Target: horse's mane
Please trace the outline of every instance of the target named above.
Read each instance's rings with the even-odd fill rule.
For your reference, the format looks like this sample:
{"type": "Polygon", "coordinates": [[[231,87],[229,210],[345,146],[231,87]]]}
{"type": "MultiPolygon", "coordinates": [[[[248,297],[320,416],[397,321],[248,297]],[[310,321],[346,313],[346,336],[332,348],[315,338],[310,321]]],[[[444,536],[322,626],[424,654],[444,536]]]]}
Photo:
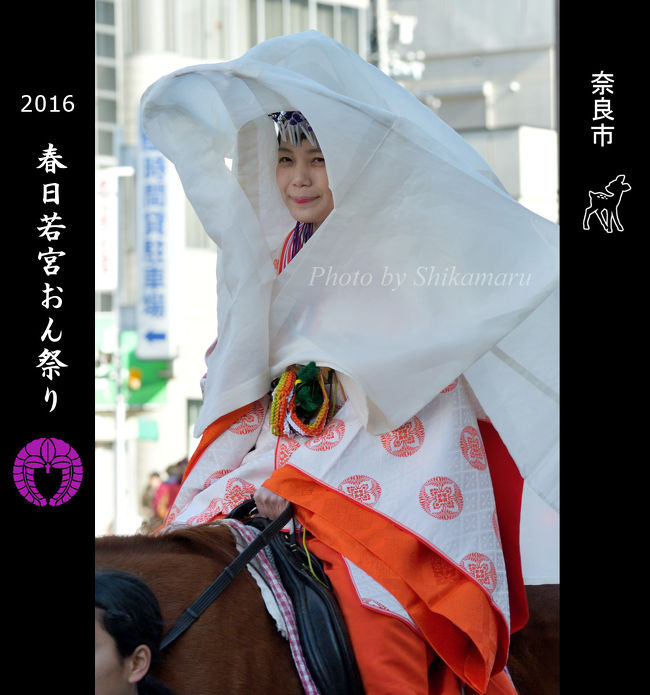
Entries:
{"type": "Polygon", "coordinates": [[[137,534],[132,536],[106,536],[96,539],[97,548],[108,554],[129,552],[129,554],[146,555],[171,553],[176,554],[199,555],[207,557],[213,560],[221,560],[226,564],[235,558],[236,552],[233,535],[227,524],[215,522],[208,524],[184,527],[164,532],[158,535],[137,534]]]}

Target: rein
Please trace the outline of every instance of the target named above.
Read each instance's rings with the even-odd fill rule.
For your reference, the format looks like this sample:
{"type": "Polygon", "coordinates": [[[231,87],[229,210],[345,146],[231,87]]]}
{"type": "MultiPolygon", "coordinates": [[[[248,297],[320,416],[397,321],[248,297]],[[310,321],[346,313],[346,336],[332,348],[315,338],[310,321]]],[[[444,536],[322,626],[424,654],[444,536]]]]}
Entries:
{"type": "Polygon", "coordinates": [[[239,573],[272,539],[288,522],[292,517],[293,511],[290,504],[277,518],[264,529],[259,534],[221,573],[190,606],[186,609],[161,642],[160,649],[164,649],[190,627],[198,618],[227,587],[239,573]]]}

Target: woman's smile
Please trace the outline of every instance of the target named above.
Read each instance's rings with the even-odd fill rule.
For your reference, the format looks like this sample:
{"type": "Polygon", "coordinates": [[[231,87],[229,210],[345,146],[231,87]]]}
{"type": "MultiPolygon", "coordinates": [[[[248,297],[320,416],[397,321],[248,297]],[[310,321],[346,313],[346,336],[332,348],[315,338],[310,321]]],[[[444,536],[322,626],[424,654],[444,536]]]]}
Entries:
{"type": "Polygon", "coordinates": [[[277,183],[284,202],[291,214],[298,222],[311,223],[317,226],[328,216],[334,206],[323,155],[321,150],[312,146],[307,140],[303,140],[299,146],[294,146],[286,141],[281,141],[278,148],[278,162],[276,170],[277,183]]]}

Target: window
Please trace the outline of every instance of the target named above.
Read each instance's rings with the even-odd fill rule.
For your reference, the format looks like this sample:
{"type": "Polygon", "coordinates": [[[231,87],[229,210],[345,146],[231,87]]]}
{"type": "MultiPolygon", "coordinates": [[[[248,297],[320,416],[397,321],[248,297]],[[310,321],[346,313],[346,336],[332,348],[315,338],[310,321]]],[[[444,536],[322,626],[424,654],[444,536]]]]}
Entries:
{"type": "MultiPolygon", "coordinates": [[[[173,5],[168,5],[172,9],[167,13],[166,26],[170,50],[185,56],[209,59],[226,59],[230,57],[231,45],[233,38],[232,18],[233,14],[233,0],[173,0],[173,5]]],[[[250,26],[255,24],[254,14],[250,26]]],[[[255,6],[255,0],[251,2],[255,6]]]]}
{"type": "Polygon", "coordinates": [[[190,56],[203,57],[202,47],[203,39],[202,4],[201,0],[184,0],[181,2],[176,2],[175,24],[175,37],[176,43],[175,50],[182,55],[190,56]]]}
{"type": "Polygon", "coordinates": [[[341,14],[341,43],[353,50],[359,52],[359,11],[354,8],[342,6],[340,10],[341,14]]]}
{"type": "Polygon", "coordinates": [[[283,28],[283,23],[282,0],[264,0],[265,20],[265,38],[270,38],[282,35],[284,33],[283,28]]]}
{"type": "Polygon", "coordinates": [[[309,0],[249,0],[248,8],[249,28],[249,42],[251,46],[264,40],[285,34],[305,31],[312,28],[343,43],[356,52],[360,51],[361,12],[365,6],[354,1],[354,6],[342,5],[336,2],[309,0]]]}
{"type": "Polygon", "coordinates": [[[330,37],[334,38],[334,9],[332,5],[328,5],[319,3],[317,5],[317,30],[322,33],[330,37]]]}
{"type": "Polygon", "coordinates": [[[258,29],[257,24],[258,20],[257,7],[257,0],[249,0],[249,10],[248,14],[249,22],[249,34],[250,46],[255,45],[259,42],[258,35],[258,29]]]}
{"type": "Polygon", "coordinates": [[[97,140],[98,154],[110,157],[114,156],[114,139],[112,130],[99,129],[97,135],[97,140]]]}
{"type": "Polygon", "coordinates": [[[114,129],[118,119],[119,79],[119,69],[121,58],[120,27],[120,13],[118,3],[108,0],[96,0],[95,5],[95,82],[96,148],[95,152],[99,166],[114,164],[115,157],[114,129]]]}
{"type": "Polygon", "coordinates": [[[97,87],[99,90],[116,91],[117,87],[116,72],[116,68],[104,65],[96,65],[96,75],[97,87]]]}
{"type": "Polygon", "coordinates": [[[291,0],[289,10],[289,32],[294,33],[305,31],[309,28],[309,10],[307,0],[291,0]]]}
{"type": "Polygon", "coordinates": [[[95,312],[109,312],[113,311],[113,294],[109,292],[105,292],[95,292],[95,312]]]}
{"type": "Polygon", "coordinates": [[[96,55],[101,57],[114,58],[115,56],[115,36],[101,32],[96,32],[96,55]]]}
{"type": "Polygon", "coordinates": [[[205,40],[205,57],[225,59],[229,56],[230,44],[230,5],[228,0],[213,0],[212,2],[208,2],[205,8],[205,20],[204,24],[205,40]]]}
{"type": "Polygon", "coordinates": [[[100,1],[98,0],[95,4],[96,7],[95,12],[95,19],[96,23],[108,25],[115,25],[114,2],[100,1]]]}
{"type": "Polygon", "coordinates": [[[115,100],[99,97],[97,100],[97,120],[101,122],[116,123],[117,117],[117,105],[115,100]]]}

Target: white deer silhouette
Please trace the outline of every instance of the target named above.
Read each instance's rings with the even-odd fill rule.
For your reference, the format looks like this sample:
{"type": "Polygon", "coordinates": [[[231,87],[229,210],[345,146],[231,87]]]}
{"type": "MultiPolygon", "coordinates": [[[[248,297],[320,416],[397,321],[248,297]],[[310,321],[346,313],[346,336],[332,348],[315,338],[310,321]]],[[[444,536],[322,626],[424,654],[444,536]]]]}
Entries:
{"type": "Polygon", "coordinates": [[[625,175],[619,175],[605,187],[605,192],[597,192],[589,191],[589,206],[586,208],[583,220],[583,229],[590,230],[589,219],[594,213],[604,229],[608,233],[612,233],[615,225],[619,232],[624,230],[618,215],[618,207],[623,193],[631,190],[631,186],[625,182],[625,175]]]}

